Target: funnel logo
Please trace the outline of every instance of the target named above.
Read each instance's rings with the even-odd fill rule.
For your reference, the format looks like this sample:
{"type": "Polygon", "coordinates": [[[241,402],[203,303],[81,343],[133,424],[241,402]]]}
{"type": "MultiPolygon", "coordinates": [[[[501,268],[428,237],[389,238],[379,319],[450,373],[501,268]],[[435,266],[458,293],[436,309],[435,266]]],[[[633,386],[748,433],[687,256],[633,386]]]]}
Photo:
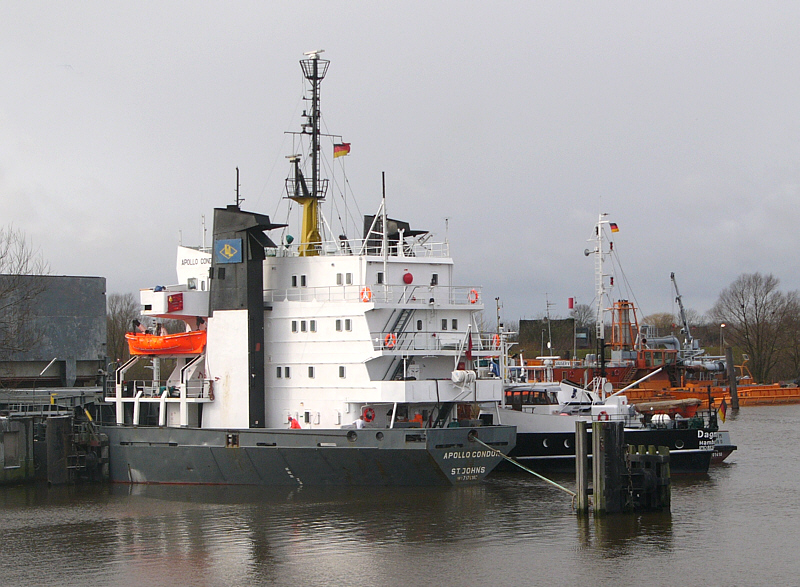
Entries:
{"type": "Polygon", "coordinates": [[[241,239],[225,239],[215,241],[214,252],[215,250],[215,263],[221,264],[234,263],[242,263],[242,243],[241,239]]]}

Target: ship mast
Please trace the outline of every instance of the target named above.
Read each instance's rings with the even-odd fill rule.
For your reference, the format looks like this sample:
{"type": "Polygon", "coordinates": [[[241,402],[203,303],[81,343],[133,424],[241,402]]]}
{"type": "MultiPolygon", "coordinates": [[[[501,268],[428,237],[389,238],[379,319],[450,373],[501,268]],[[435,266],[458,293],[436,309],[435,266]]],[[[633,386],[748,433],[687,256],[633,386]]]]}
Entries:
{"type": "Polygon", "coordinates": [[[604,317],[605,277],[603,271],[603,224],[608,224],[609,221],[603,219],[608,214],[600,213],[595,229],[595,246],[594,250],[586,249],[583,253],[588,256],[594,253],[595,257],[595,277],[597,308],[596,309],[596,338],[597,342],[598,358],[600,362],[600,376],[604,382],[606,377],[605,368],[605,338],[604,317]]]}
{"type": "Polygon", "coordinates": [[[294,165],[294,178],[287,180],[287,191],[290,198],[302,205],[303,211],[299,252],[300,256],[317,256],[321,245],[319,204],[324,199],[328,181],[320,179],[320,85],[325,76],[330,62],[319,57],[324,50],[317,50],[306,53],[307,58],[300,61],[304,76],[309,81],[311,88],[311,104],[310,113],[304,110],[303,115],[306,119],[302,126],[302,133],[311,135],[311,186],[307,184],[300,168],[300,155],[291,155],[290,159],[294,165]]]}

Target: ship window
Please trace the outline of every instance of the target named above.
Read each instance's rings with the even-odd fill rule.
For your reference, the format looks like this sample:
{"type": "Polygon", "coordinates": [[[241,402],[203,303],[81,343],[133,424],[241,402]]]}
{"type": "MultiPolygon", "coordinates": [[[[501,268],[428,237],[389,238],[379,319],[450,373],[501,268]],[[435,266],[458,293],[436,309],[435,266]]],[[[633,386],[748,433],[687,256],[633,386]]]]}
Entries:
{"type": "Polygon", "coordinates": [[[197,277],[193,277],[188,279],[187,284],[189,289],[192,290],[196,290],[197,288],[197,277]]]}
{"type": "Polygon", "coordinates": [[[307,283],[307,276],[305,275],[301,275],[300,278],[300,286],[302,287],[306,287],[307,283]]]}
{"type": "Polygon", "coordinates": [[[352,329],[352,323],[351,319],[345,319],[345,330],[347,331],[351,331],[352,329]]]}
{"type": "Polygon", "coordinates": [[[308,424],[309,422],[310,424],[310,412],[306,411],[304,413],[304,422],[308,424]]]}
{"type": "Polygon", "coordinates": [[[303,320],[300,324],[301,328],[301,332],[306,332],[307,330],[307,321],[303,320]]]}
{"type": "Polygon", "coordinates": [[[336,331],[342,332],[342,320],[340,319],[336,319],[335,325],[336,331]]]}
{"type": "Polygon", "coordinates": [[[292,275],[291,278],[291,286],[293,287],[297,287],[298,280],[298,276],[296,275],[292,275]]]}
{"type": "Polygon", "coordinates": [[[308,369],[308,377],[312,379],[315,377],[315,370],[314,366],[309,366],[308,369]]]}
{"type": "Polygon", "coordinates": [[[384,282],[384,272],[378,272],[377,275],[377,284],[383,284],[384,282]]]}
{"type": "Polygon", "coordinates": [[[345,277],[345,281],[346,285],[352,285],[353,281],[353,274],[351,273],[346,273],[345,277]]]}
{"type": "Polygon", "coordinates": [[[316,332],[317,330],[317,325],[316,320],[310,320],[309,324],[309,328],[310,332],[316,332]]]}
{"type": "Polygon", "coordinates": [[[284,366],[284,378],[288,379],[289,377],[290,379],[290,367],[286,366],[285,368],[284,366]]]}
{"type": "Polygon", "coordinates": [[[441,324],[442,325],[441,328],[443,331],[447,330],[447,319],[442,319],[441,324]]]}
{"type": "Polygon", "coordinates": [[[277,378],[282,378],[282,367],[278,366],[276,369],[277,378]]]}
{"type": "Polygon", "coordinates": [[[417,329],[418,331],[422,331],[423,327],[423,321],[421,320],[417,320],[417,329]]]}
{"type": "Polygon", "coordinates": [[[339,377],[341,378],[345,378],[346,376],[346,370],[345,366],[339,366],[339,377]]]}
{"type": "Polygon", "coordinates": [[[295,320],[294,319],[291,323],[291,329],[293,333],[299,332],[298,331],[298,322],[295,320]]]}
{"type": "Polygon", "coordinates": [[[439,277],[437,273],[433,273],[431,277],[431,286],[435,286],[438,285],[438,277],[439,277]]]}
{"type": "Polygon", "coordinates": [[[218,267],[218,279],[223,280],[225,279],[225,269],[224,267],[220,267],[219,269],[218,267]]]}
{"type": "Polygon", "coordinates": [[[453,330],[457,330],[458,328],[458,323],[457,319],[452,319],[451,324],[452,331],[453,330]]]}
{"type": "Polygon", "coordinates": [[[341,273],[337,273],[336,276],[336,285],[342,285],[343,283],[343,276],[341,273]]]}

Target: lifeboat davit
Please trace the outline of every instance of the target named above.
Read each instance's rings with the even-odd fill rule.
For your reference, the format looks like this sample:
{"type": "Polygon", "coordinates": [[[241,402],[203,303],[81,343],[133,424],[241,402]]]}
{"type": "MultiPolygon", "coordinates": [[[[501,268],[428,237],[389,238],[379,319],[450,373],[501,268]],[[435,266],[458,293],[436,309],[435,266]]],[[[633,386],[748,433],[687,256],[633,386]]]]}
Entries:
{"type": "Polygon", "coordinates": [[[207,331],[202,330],[174,334],[160,335],[132,333],[126,333],[125,337],[128,343],[130,355],[174,355],[189,354],[194,355],[201,354],[205,348],[207,331]]]}

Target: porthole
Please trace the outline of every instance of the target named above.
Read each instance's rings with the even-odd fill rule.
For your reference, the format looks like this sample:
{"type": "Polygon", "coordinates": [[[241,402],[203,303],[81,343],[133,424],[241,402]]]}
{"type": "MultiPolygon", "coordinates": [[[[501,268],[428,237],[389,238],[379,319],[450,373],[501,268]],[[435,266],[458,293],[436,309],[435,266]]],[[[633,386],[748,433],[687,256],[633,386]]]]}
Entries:
{"type": "Polygon", "coordinates": [[[543,447],[547,448],[548,446],[548,440],[549,439],[545,438],[542,443],[543,447]]]}
{"type": "Polygon", "coordinates": [[[376,439],[379,441],[383,440],[384,434],[380,431],[376,433],[376,439]]]}
{"type": "Polygon", "coordinates": [[[676,449],[681,449],[684,447],[684,443],[682,440],[678,439],[677,441],[676,439],[675,445],[676,449]]]}
{"type": "Polygon", "coordinates": [[[570,440],[565,438],[564,443],[565,448],[570,448],[570,440]]]}
{"type": "Polygon", "coordinates": [[[351,430],[347,434],[347,438],[350,442],[354,442],[357,440],[358,436],[356,432],[351,430]]]}

